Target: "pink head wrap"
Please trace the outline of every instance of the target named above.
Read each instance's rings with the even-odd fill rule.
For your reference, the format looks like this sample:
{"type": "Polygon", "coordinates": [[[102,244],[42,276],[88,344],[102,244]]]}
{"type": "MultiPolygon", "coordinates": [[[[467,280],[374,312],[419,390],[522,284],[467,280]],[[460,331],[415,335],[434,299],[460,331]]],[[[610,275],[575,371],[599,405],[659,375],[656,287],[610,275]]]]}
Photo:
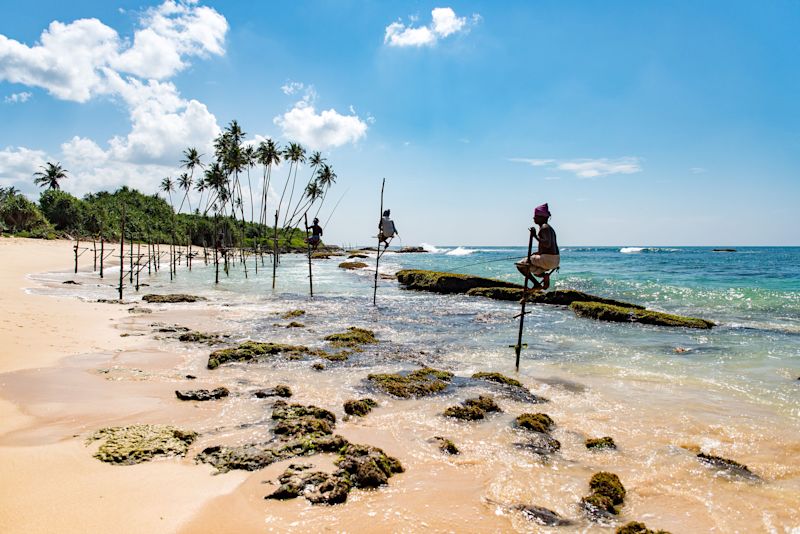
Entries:
{"type": "Polygon", "coordinates": [[[549,211],[548,205],[549,204],[545,203],[535,208],[534,213],[534,217],[539,216],[549,217],[552,215],[549,211]]]}

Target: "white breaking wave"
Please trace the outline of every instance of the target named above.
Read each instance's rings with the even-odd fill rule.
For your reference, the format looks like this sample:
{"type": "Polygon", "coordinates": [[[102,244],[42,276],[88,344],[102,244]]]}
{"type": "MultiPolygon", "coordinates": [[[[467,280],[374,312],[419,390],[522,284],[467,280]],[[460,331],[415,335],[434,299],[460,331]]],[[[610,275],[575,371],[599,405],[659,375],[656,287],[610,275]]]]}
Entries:
{"type": "Polygon", "coordinates": [[[450,250],[445,253],[446,255],[457,256],[463,256],[471,254],[477,251],[471,249],[467,249],[459,246],[457,248],[450,250]]]}
{"type": "Polygon", "coordinates": [[[662,252],[676,252],[680,250],[675,248],[653,247],[622,247],[618,252],[626,254],[639,253],[662,252]]]}
{"type": "Polygon", "coordinates": [[[421,243],[421,247],[427,252],[432,253],[438,253],[442,252],[442,249],[440,249],[432,245],[425,243],[421,243]]]}
{"type": "Polygon", "coordinates": [[[633,253],[639,253],[643,251],[645,249],[642,247],[622,247],[619,252],[622,253],[626,254],[633,253]]]}

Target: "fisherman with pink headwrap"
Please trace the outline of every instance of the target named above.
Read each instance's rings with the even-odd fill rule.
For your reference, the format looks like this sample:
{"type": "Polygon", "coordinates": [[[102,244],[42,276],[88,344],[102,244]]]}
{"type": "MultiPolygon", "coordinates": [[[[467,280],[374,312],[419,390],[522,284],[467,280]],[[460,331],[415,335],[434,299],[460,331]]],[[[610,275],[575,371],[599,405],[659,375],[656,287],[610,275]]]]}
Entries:
{"type": "Polygon", "coordinates": [[[535,290],[545,290],[549,288],[550,282],[550,273],[560,265],[560,255],[555,231],[548,223],[551,214],[547,202],[535,208],[534,213],[534,223],[539,226],[538,236],[535,228],[530,229],[532,235],[538,242],[538,248],[536,253],[516,263],[517,268],[521,274],[531,281],[535,290]],[[542,277],[541,283],[534,277],[542,277]]]}

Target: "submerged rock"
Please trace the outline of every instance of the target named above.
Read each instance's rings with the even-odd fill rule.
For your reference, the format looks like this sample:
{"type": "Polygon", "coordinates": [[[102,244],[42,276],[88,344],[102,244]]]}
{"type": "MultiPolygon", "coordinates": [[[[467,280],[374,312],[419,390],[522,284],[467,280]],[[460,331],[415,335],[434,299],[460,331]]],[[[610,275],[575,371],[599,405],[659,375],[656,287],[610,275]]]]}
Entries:
{"type": "Polygon", "coordinates": [[[143,424],[121,427],[113,427],[100,429],[90,437],[89,441],[99,440],[103,441],[94,457],[104,462],[119,465],[133,465],[147,461],[157,456],[184,456],[188,450],[189,446],[196,440],[198,433],[191,431],[185,431],[169,425],[152,425],[143,424]]]}
{"type": "Polygon", "coordinates": [[[514,509],[521,512],[526,518],[535,522],[543,526],[569,526],[575,524],[570,520],[565,518],[556,512],[540,506],[532,505],[518,505],[514,507],[514,509]]]}
{"type": "Polygon", "coordinates": [[[332,474],[318,471],[312,472],[306,472],[311,466],[291,464],[279,478],[280,487],[265,498],[270,499],[291,499],[302,495],[313,504],[337,504],[345,502],[352,485],[347,478],[336,473],[332,474]]]}
{"type": "Polygon", "coordinates": [[[520,448],[525,449],[542,456],[546,456],[559,451],[561,447],[560,442],[549,434],[532,431],[527,441],[514,444],[520,448]]]}
{"type": "Polygon", "coordinates": [[[321,363],[317,362],[317,363],[312,364],[311,368],[317,371],[321,371],[325,369],[325,365],[321,363]]]}
{"type": "Polygon", "coordinates": [[[480,397],[465,400],[462,405],[452,406],[443,411],[445,416],[464,420],[479,420],[484,418],[487,412],[501,412],[500,408],[491,396],[478,396],[480,397]]]}
{"type": "MultiPolygon", "coordinates": [[[[527,301],[531,303],[569,306],[574,302],[595,302],[639,309],[644,309],[643,306],[601,297],[575,290],[566,289],[562,290],[528,292],[527,301]]],[[[512,288],[492,287],[480,287],[467,291],[466,295],[484,297],[496,300],[514,301],[518,302],[522,297],[522,286],[512,288]]]]}
{"type": "Polygon", "coordinates": [[[300,317],[301,316],[306,314],[305,310],[299,309],[294,309],[296,310],[291,310],[284,313],[280,316],[284,319],[288,319],[300,317]]]}
{"type": "Polygon", "coordinates": [[[615,530],[615,534],[671,534],[668,532],[660,529],[655,531],[648,528],[645,524],[640,522],[633,521],[619,527],[615,530]]]}
{"type": "Polygon", "coordinates": [[[341,262],[338,267],[347,270],[354,270],[366,268],[369,266],[363,262],[341,262]]]}
{"type": "Polygon", "coordinates": [[[362,345],[379,343],[373,331],[356,327],[349,327],[347,332],[331,334],[325,337],[324,340],[329,342],[333,347],[343,347],[356,348],[362,345]]]}
{"type": "Polygon", "coordinates": [[[618,512],[611,499],[601,494],[593,493],[581,499],[581,505],[589,519],[598,522],[603,522],[612,520],[618,513],[618,512]]]}
{"type": "Polygon", "coordinates": [[[368,258],[368,255],[360,253],[353,253],[348,256],[348,259],[364,259],[368,258]]]}
{"type": "Polygon", "coordinates": [[[279,397],[288,398],[292,396],[292,392],[289,386],[279,384],[273,388],[258,390],[253,393],[254,396],[258,398],[279,397]]]}
{"type": "Polygon", "coordinates": [[[428,367],[424,367],[406,374],[395,373],[389,374],[369,374],[367,380],[380,390],[391,395],[402,398],[421,397],[440,392],[446,389],[453,377],[452,373],[428,367]]]}
{"type": "Polygon", "coordinates": [[[754,480],[759,479],[758,475],[752,472],[747,466],[732,460],[721,457],[703,453],[697,453],[697,457],[701,463],[708,466],[738,477],[754,480]]]}
{"type": "Polygon", "coordinates": [[[439,449],[443,453],[452,455],[456,455],[460,454],[460,451],[456,445],[450,440],[444,437],[438,436],[434,436],[433,440],[438,443],[439,449]]]}
{"type": "Polygon", "coordinates": [[[223,386],[212,390],[203,389],[182,391],[176,390],[175,393],[178,399],[185,401],[204,401],[215,400],[229,396],[229,390],[223,386]]]}
{"type": "Polygon", "coordinates": [[[704,319],[687,317],[640,309],[593,302],[575,302],[569,306],[579,317],[588,317],[603,321],[620,322],[631,322],[652,325],[701,329],[709,329],[716,325],[712,322],[704,319]]]}
{"type": "Polygon", "coordinates": [[[202,343],[211,345],[224,343],[229,336],[216,333],[208,333],[193,331],[183,333],[178,336],[179,341],[183,342],[202,343]]]}
{"type": "Polygon", "coordinates": [[[541,413],[523,413],[516,418],[515,423],[520,428],[546,434],[554,427],[554,421],[547,414],[541,413]]]}
{"type": "Polygon", "coordinates": [[[336,421],[335,415],[328,410],[311,405],[289,404],[279,399],[273,406],[272,419],[278,421],[273,431],[277,435],[293,437],[327,435],[332,434],[336,421]]]}
{"type": "Polygon", "coordinates": [[[378,403],[374,400],[370,398],[364,398],[357,400],[349,400],[344,403],[344,410],[347,415],[364,416],[368,414],[373,408],[378,406],[378,403]]]}
{"type": "Polygon", "coordinates": [[[185,294],[169,294],[161,295],[153,294],[143,295],[142,300],[149,303],[190,303],[208,300],[204,297],[185,294]]]}
{"type": "Polygon", "coordinates": [[[262,360],[265,356],[286,355],[291,358],[298,358],[303,355],[314,355],[320,353],[305,346],[290,345],[264,342],[247,341],[233,348],[223,349],[215,351],[209,355],[207,366],[210,369],[215,369],[220,365],[230,362],[250,362],[262,360]]]}
{"type": "Polygon", "coordinates": [[[616,445],[611,437],[606,436],[599,438],[591,438],[586,440],[585,443],[586,448],[591,449],[617,449],[616,445]]]}
{"type": "Polygon", "coordinates": [[[524,387],[522,383],[515,379],[506,376],[500,373],[494,372],[477,372],[472,375],[472,378],[484,380],[493,382],[514,387],[524,387]]]}

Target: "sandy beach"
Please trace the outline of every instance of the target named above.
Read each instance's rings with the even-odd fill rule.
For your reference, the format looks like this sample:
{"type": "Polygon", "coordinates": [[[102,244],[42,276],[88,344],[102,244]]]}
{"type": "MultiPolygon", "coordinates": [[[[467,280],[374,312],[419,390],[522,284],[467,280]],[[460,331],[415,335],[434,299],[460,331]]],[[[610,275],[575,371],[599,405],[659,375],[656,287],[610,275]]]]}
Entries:
{"type": "MultiPolygon", "coordinates": [[[[259,532],[338,531],[607,532],[609,527],[584,520],[578,504],[594,471],[617,472],[628,490],[623,511],[624,521],[638,519],[671,532],[781,532],[799,524],[796,494],[800,473],[795,458],[800,446],[791,416],[687,378],[671,384],[646,373],[623,375],[601,365],[588,372],[544,362],[526,362],[518,378],[535,394],[551,400],[535,407],[501,395],[497,397],[503,412],[478,423],[447,420],[440,415],[453,401],[487,391],[466,383],[447,395],[407,400],[378,395],[379,407],[366,418],[347,418],[342,411],[343,401],[363,393],[363,381],[369,372],[392,372],[410,365],[435,365],[464,376],[480,370],[498,370],[510,374],[513,367],[487,368],[481,353],[468,354],[433,345],[426,351],[417,347],[447,336],[442,325],[467,305],[484,307],[475,317],[490,324],[499,303],[452,300],[450,311],[432,315],[413,328],[387,324],[376,311],[357,312],[348,299],[320,296],[315,305],[321,309],[302,318],[307,328],[286,329],[277,315],[309,301],[281,294],[266,298],[199,287],[181,269],[178,280],[213,299],[207,304],[143,305],[138,294],[128,292],[122,305],[96,302],[95,295],[113,295],[112,281],[87,272],[90,260],[82,260],[79,286],[67,286],[72,242],[1,239],[0,252],[3,257],[0,380],[0,532],[259,532]],[[337,414],[336,433],[353,442],[379,447],[401,461],[406,471],[376,490],[353,490],[344,505],[316,506],[301,498],[288,501],[264,500],[289,464],[302,462],[330,472],[335,456],[328,454],[279,461],[253,472],[235,470],[215,476],[213,467],[194,461],[204,447],[264,442],[270,435],[269,411],[274,401],[253,399],[252,390],[281,383],[292,386],[292,401],[323,407],[337,414]],[[224,365],[212,371],[206,368],[209,347],[177,342],[174,325],[198,331],[227,333],[232,341],[257,334],[284,343],[308,343],[348,324],[374,326],[381,343],[349,363],[328,362],[325,372],[312,371],[304,361],[224,365]],[[186,457],[161,458],[131,466],[110,465],[92,457],[98,445],[86,441],[99,428],[137,424],[167,424],[200,432],[186,457]],[[544,410],[558,422],[553,434],[561,443],[561,452],[545,458],[517,448],[522,433],[513,427],[513,417],[520,412],[544,410]],[[759,475],[759,482],[716,476],[689,452],[701,449],[733,455],[759,475]],[[576,522],[570,527],[542,527],[512,509],[518,503],[545,506],[576,522]],[[175,389],[213,388],[223,385],[231,389],[231,397],[211,403],[176,401],[175,389]],[[584,438],[611,434],[621,450],[596,454],[584,448],[584,438]],[[463,451],[459,456],[444,456],[431,441],[436,434],[450,437],[463,451]],[[68,288],[72,296],[57,296],[68,288]]],[[[340,278],[361,287],[361,276],[337,269],[335,258],[319,265],[321,285],[340,278]]],[[[427,307],[430,298],[403,292],[404,303],[427,307]]],[[[171,287],[162,275],[148,281],[161,293],[171,287]]]]}

